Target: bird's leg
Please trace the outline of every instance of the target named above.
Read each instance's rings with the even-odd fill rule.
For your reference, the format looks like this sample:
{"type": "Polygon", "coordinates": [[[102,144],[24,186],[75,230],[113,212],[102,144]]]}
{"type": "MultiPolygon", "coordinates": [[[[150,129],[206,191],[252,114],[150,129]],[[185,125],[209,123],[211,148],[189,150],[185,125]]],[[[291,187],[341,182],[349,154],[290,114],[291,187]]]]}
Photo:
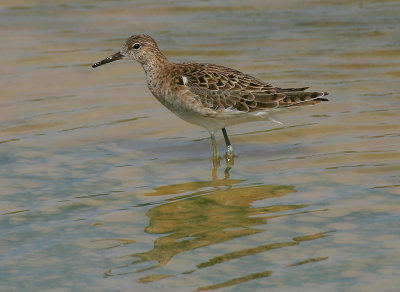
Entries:
{"type": "Polygon", "coordinates": [[[212,143],[213,149],[213,154],[212,158],[214,165],[217,163],[219,167],[219,165],[220,155],[218,149],[214,133],[213,131],[209,131],[212,143]]]}
{"type": "Polygon", "coordinates": [[[232,158],[234,154],[233,149],[233,148],[230,141],[227,133],[225,128],[222,128],[222,132],[226,143],[226,152],[227,156],[232,156],[232,158]]]}
{"type": "Polygon", "coordinates": [[[213,155],[211,158],[213,163],[212,176],[213,180],[217,180],[217,172],[220,166],[220,159],[221,159],[220,155],[216,141],[214,133],[214,131],[210,130],[209,131],[213,149],[213,155]]]}
{"type": "Polygon", "coordinates": [[[232,167],[234,164],[234,155],[233,148],[231,144],[227,133],[225,128],[222,128],[222,132],[226,143],[226,159],[227,167],[232,167]]]}

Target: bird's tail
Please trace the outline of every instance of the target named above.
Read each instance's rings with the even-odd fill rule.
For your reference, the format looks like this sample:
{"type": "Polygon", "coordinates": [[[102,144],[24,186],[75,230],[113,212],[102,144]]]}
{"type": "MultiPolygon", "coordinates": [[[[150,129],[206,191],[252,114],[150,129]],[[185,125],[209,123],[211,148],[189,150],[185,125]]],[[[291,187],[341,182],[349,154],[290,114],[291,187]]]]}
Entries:
{"type": "Polygon", "coordinates": [[[329,94],[326,92],[309,92],[305,91],[308,87],[302,88],[290,88],[280,89],[279,92],[287,95],[279,102],[279,106],[282,107],[300,106],[311,105],[319,103],[323,101],[328,101],[328,99],[323,97],[329,94]]]}

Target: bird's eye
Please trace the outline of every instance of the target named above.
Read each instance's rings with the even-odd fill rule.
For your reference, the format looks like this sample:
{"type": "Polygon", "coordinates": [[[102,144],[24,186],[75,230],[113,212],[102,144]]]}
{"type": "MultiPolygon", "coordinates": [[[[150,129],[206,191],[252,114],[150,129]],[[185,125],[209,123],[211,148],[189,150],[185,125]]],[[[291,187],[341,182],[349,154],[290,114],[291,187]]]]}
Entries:
{"type": "Polygon", "coordinates": [[[134,44],[133,48],[135,49],[139,49],[141,46],[141,44],[137,43],[135,44],[134,44]]]}

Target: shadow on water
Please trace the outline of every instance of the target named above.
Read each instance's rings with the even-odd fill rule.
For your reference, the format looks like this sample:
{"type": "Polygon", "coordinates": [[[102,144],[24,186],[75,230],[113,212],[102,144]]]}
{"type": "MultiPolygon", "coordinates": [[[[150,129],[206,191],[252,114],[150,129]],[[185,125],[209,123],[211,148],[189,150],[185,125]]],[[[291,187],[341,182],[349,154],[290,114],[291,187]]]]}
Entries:
{"type": "MultiPolygon", "coordinates": [[[[282,204],[273,204],[260,207],[254,206],[256,201],[277,198],[296,192],[294,186],[276,185],[259,185],[242,186],[246,181],[231,179],[227,175],[224,179],[192,182],[162,186],[145,195],[154,197],[175,195],[173,197],[160,201],[145,214],[149,217],[150,222],[144,231],[150,234],[158,234],[163,235],[154,241],[154,247],[150,250],[124,256],[136,259],[132,262],[109,270],[105,273],[105,277],[144,272],[165,266],[177,255],[196,249],[214,245],[249,236],[266,231],[261,227],[273,218],[315,212],[303,209],[309,206],[305,204],[286,205],[282,204]]],[[[195,268],[181,273],[189,274],[202,269],[243,257],[260,254],[271,250],[298,245],[302,242],[325,237],[325,232],[300,237],[296,237],[289,241],[264,244],[250,248],[245,248],[215,256],[197,264],[195,268]]],[[[250,281],[257,278],[269,276],[273,271],[264,271],[232,279],[223,283],[198,288],[198,290],[210,290],[250,281]]],[[[142,283],[148,283],[177,275],[146,275],[137,280],[142,283]]],[[[318,261],[324,259],[310,259],[306,262],[318,261]]],[[[295,263],[299,265],[304,263],[295,263]]]]}

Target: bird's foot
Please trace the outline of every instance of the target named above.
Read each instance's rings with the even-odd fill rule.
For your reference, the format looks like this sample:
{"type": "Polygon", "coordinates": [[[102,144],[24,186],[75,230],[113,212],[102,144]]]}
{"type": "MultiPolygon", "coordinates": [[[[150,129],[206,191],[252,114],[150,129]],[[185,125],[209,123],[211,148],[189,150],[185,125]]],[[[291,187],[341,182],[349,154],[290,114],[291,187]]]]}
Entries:
{"type": "Polygon", "coordinates": [[[215,181],[217,178],[217,172],[220,166],[220,162],[221,158],[218,152],[218,155],[215,155],[215,152],[214,154],[211,158],[213,163],[212,176],[215,181]]]}
{"type": "Polygon", "coordinates": [[[234,165],[234,156],[233,147],[230,145],[228,145],[226,149],[226,156],[225,154],[226,164],[227,168],[231,169],[234,165]]]}
{"type": "Polygon", "coordinates": [[[219,168],[220,166],[220,162],[221,158],[218,152],[216,154],[214,151],[213,157],[212,155],[211,159],[213,163],[213,167],[219,168]]]}

